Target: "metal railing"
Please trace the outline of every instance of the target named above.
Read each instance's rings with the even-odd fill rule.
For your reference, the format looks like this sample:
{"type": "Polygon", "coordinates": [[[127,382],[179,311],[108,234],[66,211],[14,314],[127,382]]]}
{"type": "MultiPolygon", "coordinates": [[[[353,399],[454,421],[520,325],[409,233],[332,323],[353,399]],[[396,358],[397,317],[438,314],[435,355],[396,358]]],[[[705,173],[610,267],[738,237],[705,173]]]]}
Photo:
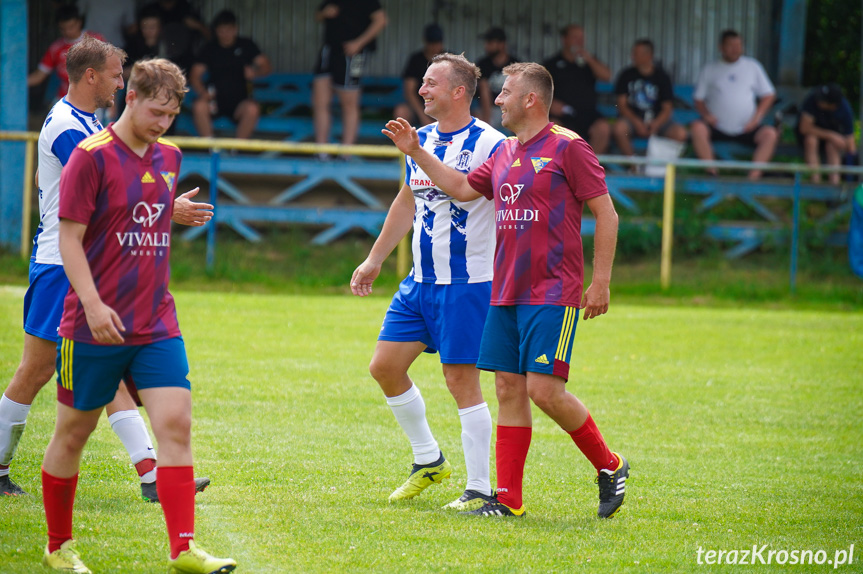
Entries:
{"type": "MultiPolygon", "coordinates": [[[[793,173],[793,193],[790,276],[790,287],[793,294],[796,288],[800,226],[801,183],[803,175],[814,173],[837,173],[863,177],[863,167],[829,166],[814,168],[802,163],[762,163],[743,161],[710,161],[682,158],[672,160],[608,155],[600,155],[599,160],[601,164],[648,166],[665,166],[663,204],[660,282],[664,290],[670,288],[672,273],[674,204],[678,168],[711,169],[793,173]]],[[[311,155],[315,154],[352,155],[376,158],[403,158],[402,154],[393,146],[321,144],[259,140],[241,140],[230,138],[206,138],[178,136],[170,138],[172,142],[184,149],[210,150],[210,202],[216,207],[218,193],[214,185],[218,178],[221,152],[227,150],[311,155]]],[[[23,194],[21,256],[27,258],[29,251],[29,224],[31,215],[30,200],[33,190],[33,156],[38,134],[33,132],[0,131],[0,141],[23,141],[27,142],[23,194]]],[[[407,274],[410,266],[410,246],[406,237],[399,245],[397,255],[397,268],[400,276],[407,274]]],[[[207,267],[211,270],[215,259],[216,225],[209,225],[207,231],[207,267]]],[[[399,187],[404,180],[404,162],[402,162],[402,172],[399,187]]],[[[218,221],[218,212],[214,210],[213,224],[218,221]]]]}

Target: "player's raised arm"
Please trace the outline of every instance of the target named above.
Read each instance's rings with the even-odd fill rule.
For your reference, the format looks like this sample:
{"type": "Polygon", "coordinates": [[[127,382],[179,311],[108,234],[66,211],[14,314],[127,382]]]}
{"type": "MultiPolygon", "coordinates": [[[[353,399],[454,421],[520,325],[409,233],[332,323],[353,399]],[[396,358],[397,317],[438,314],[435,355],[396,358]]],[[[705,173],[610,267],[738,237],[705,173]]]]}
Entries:
{"type": "Polygon", "coordinates": [[[452,197],[460,201],[469,201],[479,198],[481,194],[471,187],[467,180],[466,174],[446,166],[439,160],[420,146],[417,131],[403,117],[388,121],[382,132],[395,144],[398,149],[413,159],[435,183],[438,187],[452,197]]]}

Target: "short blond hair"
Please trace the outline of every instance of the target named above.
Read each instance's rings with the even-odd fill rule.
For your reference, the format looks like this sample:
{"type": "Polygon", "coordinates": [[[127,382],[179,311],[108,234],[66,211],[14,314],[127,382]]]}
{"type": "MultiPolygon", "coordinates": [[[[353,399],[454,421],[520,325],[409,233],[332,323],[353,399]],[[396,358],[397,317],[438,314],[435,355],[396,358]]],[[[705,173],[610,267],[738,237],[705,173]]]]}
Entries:
{"type": "Polygon", "coordinates": [[[540,64],[529,62],[522,62],[508,65],[501,72],[506,76],[519,76],[525,79],[524,87],[529,91],[535,92],[546,107],[550,109],[553,98],[553,80],[551,75],[547,69],[540,64]]]}
{"type": "Polygon", "coordinates": [[[121,64],[125,63],[127,56],[125,51],[107,42],[102,41],[85,34],[83,38],[72,46],[67,53],[66,66],[69,79],[71,83],[79,82],[87,69],[91,68],[100,72],[105,68],[108,58],[114,55],[119,57],[121,64]]]}
{"type": "Polygon", "coordinates": [[[188,90],[186,86],[186,79],[181,69],[175,63],[163,58],[152,58],[138,61],[134,64],[128,84],[129,91],[133,90],[143,98],[152,99],[163,96],[167,102],[174,100],[181,105],[188,90]]]}
{"type": "Polygon", "coordinates": [[[468,100],[472,100],[476,92],[478,79],[482,76],[478,67],[467,59],[463,54],[454,54],[444,52],[433,57],[430,65],[441,63],[448,63],[450,70],[449,76],[450,82],[450,87],[464,86],[468,100]]]}

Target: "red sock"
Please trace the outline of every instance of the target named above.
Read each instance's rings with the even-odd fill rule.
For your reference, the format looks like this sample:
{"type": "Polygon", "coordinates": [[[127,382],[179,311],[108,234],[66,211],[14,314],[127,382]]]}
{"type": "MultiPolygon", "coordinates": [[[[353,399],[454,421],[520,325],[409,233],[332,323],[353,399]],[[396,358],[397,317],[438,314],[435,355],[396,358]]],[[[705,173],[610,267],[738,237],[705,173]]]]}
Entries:
{"type": "Polygon", "coordinates": [[[156,468],[156,460],[151,458],[147,458],[142,460],[134,465],[140,477],[142,477],[147,473],[156,468]]]}
{"type": "Polygon", "coordinates": [[[72,520],[74,500],[78,479],[78,474],[68,478],[59,478],[51,475],[42,468],[43,505],[45,509],[49,540],[48,545],[49,553],[58,550],[63,543],[72,538],[72,520]]]}
{"type": "Polygon", "coordinates": [[[189,549],[189,541],[194,538],[194,521],[195,487],[193,467],[189,466],[168,467],[159,465],[157,472],[157,492],[165,517],[171,550],[171,558],[175,559],[181,552],[189,549]]]}
{"type": "Polygon", "coordinates": [[[573,440],[577,446],[598,471],[605,469],[616,470],[619,464],[618,458],[611,452],[591,416],[589,414],[587,419],[581,427],[569,433],[573,440]]]}
{"type": "Polygon", "coordinates": [[[497,499],[506,506],[516,509],[521,508],[523,503],[522,492],[524,468],[530,444],[532,432],[532,427],[512,427],[497,425],[496,452],[497,490],[497,499]]]}

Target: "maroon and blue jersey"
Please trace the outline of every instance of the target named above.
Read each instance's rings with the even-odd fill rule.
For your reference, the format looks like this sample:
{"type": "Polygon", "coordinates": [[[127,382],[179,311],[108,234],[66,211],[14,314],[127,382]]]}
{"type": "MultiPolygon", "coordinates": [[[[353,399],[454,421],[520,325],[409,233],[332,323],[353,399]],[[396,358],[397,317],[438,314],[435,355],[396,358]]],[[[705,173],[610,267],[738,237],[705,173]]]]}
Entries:
{"type": "Polygon", "coordinates": [[[468,175],[468,182],[476,190],[495,202],[496,247],[491,305],[557,305],[581,308],[584,270],[581,231],[583,205],[586,200],[608,193],[603,170],[587,141],[568,129],[549,123],[539,134],[523,144],[515,138],[506,139],[491,158],[468,175]]]}
{"type": "MultiPolygon", "coordinates": [[[[82,141],[72,153],[61,175],[59,217],[87,225],[82,243],[100,299],[118,313],[126,329],[122,334],[126,345],[144,345],[180,335],[173,297],[168,290],[172,208],[182,154],[176,146],[162,139],[149,146],[144,156],[140,158],[119,139],[110,127],[82,141]]],[[[59,334],[64,338],[80,342],[97,344],[88,326],[84,309],[71,286],[65,299],[59,334]]]]}

